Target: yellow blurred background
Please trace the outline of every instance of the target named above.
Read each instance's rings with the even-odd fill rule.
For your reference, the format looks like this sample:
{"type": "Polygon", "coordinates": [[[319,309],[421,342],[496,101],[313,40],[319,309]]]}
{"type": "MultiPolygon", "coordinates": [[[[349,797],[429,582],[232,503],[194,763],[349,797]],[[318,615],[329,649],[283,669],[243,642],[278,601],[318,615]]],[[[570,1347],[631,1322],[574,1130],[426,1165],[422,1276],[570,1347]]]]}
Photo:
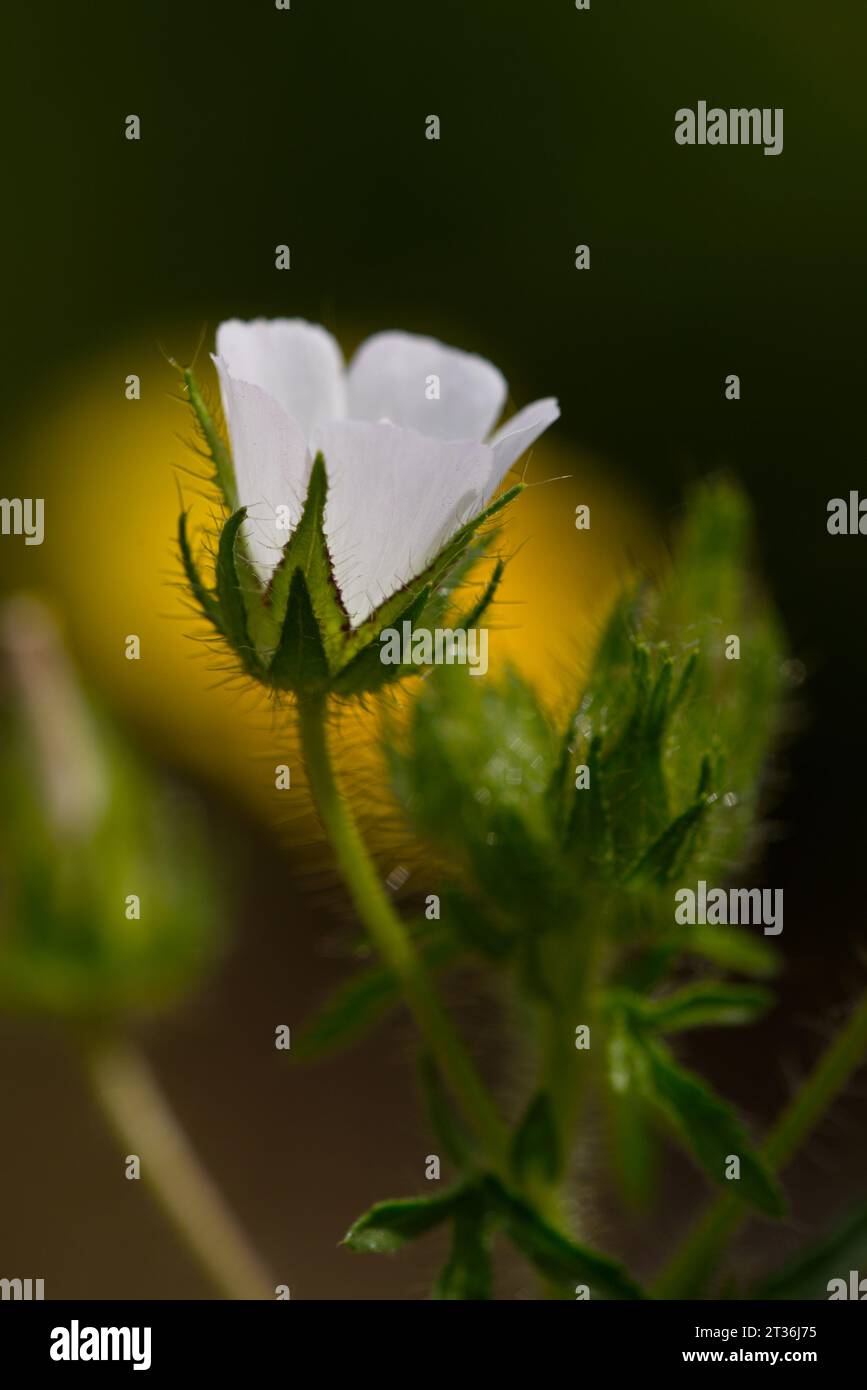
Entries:
{"type": "MultiPolygon", "coordinates": [[[[29,421],[15,454],[25,474],[41,478],[47,498],[45,544],[17,551],[19,582],[39,589],[60,612],[74,653],[94,690],[168,759],[236,793],[256,813],[272,819],[276,808],[273,767],[291,746],[291,708],[273,709],[259,693],[233,677],[231,660],[203,644],[208,630],[193,611],[183,585],[175,538],[180,505],[190,507],[192,535],[207,531],[214,508],[187,470],[202,467],[189,445],[194,437],[192,414],[178,396],[182,383],[157,346],[180,358],[199,339],[200,324],[146,333],[68,374],[52,392],[50,412],[29,421]],[[141,399],[127,400],[124,383],[130,373],[141,377],[141,399]],[[141,659],[127,660],[125,642],[132,633],[140,638],[141,659]]],[[[497,603],[489,616],[491,669],[511,661],[536,683],[546,700],[555,706],[572,697],[581,665],[612,595],[634,567],[657,564],[661,553],[641,503],[597,463],[562,447],[556,425],[518,466],[529,486],[509,511],[500,549],[510,557],[497,603]],[[590,505],[590,529],[575,529],[575,508],[590,505]]],[[[366,759],[374,756],[376,713],[354,712],[347,733],[366,759]]],[[[212,402],[219,398],[209,354],[212,333],[195,366],[212,402]]]]}

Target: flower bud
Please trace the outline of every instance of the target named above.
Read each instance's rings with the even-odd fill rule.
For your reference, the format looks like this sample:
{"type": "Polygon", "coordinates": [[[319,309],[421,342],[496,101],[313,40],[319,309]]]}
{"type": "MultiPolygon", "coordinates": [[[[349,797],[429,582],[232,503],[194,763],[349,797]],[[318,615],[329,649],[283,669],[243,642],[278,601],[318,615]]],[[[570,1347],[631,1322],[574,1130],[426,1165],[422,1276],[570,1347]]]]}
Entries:
{"type": "Polygon", "coordinates": [[[0,814],[0,1000],[14,1007],[100,1021],[137,1009],[162,1006],[194,983],[215,949],[215,904],[202,837],[193,812],[153,781],[114,732],[92,710],[81,691],[49,612],[33,598],[14,598],[0,610],[0,762],[4,792],[0,814]]]}

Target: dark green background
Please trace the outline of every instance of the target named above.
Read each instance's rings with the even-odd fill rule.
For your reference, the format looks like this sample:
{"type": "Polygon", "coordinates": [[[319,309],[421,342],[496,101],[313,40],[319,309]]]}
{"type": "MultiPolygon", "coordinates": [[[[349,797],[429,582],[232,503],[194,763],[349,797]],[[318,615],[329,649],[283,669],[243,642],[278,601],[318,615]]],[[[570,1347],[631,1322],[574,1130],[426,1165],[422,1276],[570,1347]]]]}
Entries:
{"type": "MultiPolygon", "coordinates": [[[[4,17],[4,358],[0,398],[4,427],[35,411],[49,411],[57,370],[154,323],[286,312],[324,321],[339,334],[358,325],[419,328],[486,353],[505,368],[520,402],[551,392],[562,399],[562,437],[605,458],[613,474],[640,485],[664,529],[677,517],[685,482],[723,465],[737,472],[756,501],[762,566],[785,617],[793,651],[808,671],[763,881],[786,890],[790,1023],[783,1039],[770,1028],[730,1045],[716,1071],[760,1113],[784,1098],[780,1067],[814,1055],[815,1037],[791,1022],[845,998],[864,924],[860,878],[867,771],[864,616],[867,538],[829,538],[825,527],[827,499],[867,485],[864,452],[865,193],[867,12],[860,0],[594,0],[587,14],[565,0],[292,0],[291,12],[277,12],[271,0],[158,0],[64,3],[10,5],[4,17]],[[675,109],[698,103],[785,108],[785,150],[775,159],[754,148],[678,148],[673,139],[675,109]],[[274,270],[274,245],[291,245],[292,272],[274,270]],[[574,270],[574,245],[591,244],[591,272],[574,270]],[[741,376],[741,402],[722,399],[727,373],[741,376]],[[142,142],[124,140],[124,117],[141,116],[142,142]],[[428,113],[441,116],[441,142],[423,138],[428,113]],[[755,1061],[756,1036],[773,1059],[765,1069],[755,1061]]],[[[346,1293],[378,1275],[353,1272],[346,1293]]]]}

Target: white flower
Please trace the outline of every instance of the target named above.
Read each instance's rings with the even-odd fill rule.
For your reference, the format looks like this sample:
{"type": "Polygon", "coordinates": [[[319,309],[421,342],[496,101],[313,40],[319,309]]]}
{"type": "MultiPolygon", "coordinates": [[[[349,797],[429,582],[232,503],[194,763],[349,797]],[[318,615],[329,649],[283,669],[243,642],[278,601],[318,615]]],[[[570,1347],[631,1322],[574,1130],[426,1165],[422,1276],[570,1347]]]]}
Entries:
{"type": "Polygon", "coordinates": [[[326,330],[301,319],[229,321],[218,328],[215,360],[232,448],[239,504],[248,508],[247,537],[250,556],[263,582],[267,584],[302,509],[313,459],[321,451],[330,483],[324,525],[337,583],[353,627],[363,622],[383,601],[423,571],[454,532],[483,509],[515,462],[559,415],[557,401],[547,397],[520,411],[488,439],[506,397],[506,383],[499,370],[482,358],[445,346],[430,338],[395,332],[378,333],[361,345],[347,370],[338,344],[326,330]]]}

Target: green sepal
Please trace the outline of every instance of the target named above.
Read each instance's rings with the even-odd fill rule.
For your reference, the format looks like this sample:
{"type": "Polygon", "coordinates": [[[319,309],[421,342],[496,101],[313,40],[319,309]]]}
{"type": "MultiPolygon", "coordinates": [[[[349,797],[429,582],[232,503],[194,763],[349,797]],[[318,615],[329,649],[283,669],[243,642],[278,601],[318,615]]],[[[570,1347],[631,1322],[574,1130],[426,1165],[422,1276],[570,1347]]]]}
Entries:
{"type": "MultiPolygon", "coordinates": [[[[180,529],[183,569],[196,601],[242,661],[245,670],[267,684],[301,694],[332,693],[343,696],[364,696],[421,670],[415,664],[389,666],[381,661],[380,632],[408,620],[415,626],[440,626],[433,620],[445,614],[456,587],[487,549],[488,540],[475,540],[480,530],[522,490],[522,484],[509,490],[456,532],[420,575],[390,597],[359,627],[353,631],[336,582],[324,530],[328,482],[325,460],[320,452],[314,460],[301,517],[265,590],[248,556],[241,528],[247,512],[236,509],[223,528],[218,549],[216,599],[201,582],[194,565],[183,522],[180,529]]],[[[190,374],[183,374],[223,495],[231,505],[236,494],[228,454],[190,374]]],[[[499,561],[480,599],[471,608],[461,626],[472,626],[492,601],[504,568],[499,561]]]]}
{"type": "Polygon", "coordinates": [[[223,632],[246,670],[257,675],[260,665],[258,655],[250,639],[245,601],[236,558],[236,547],[239,542],[239,530],[246,518],[246,508],[239,508],[226,522],[220,534],[216,567],[216,589],[223,632]]]}
{"type": "Polygon", "coordinates": [[[187,512],[182,512],[179,517],[178,528],[178,539],[181,558],[186,578],[193,596],[204,614],[221,635],[225,635],[219,604],[214,596],[201,579],[193,558],[187,533],[187,512]]]}
{"type": "Polygon", "coordinates": [[[324,516],[328,484],[325,464],[322,454],[318,452],[313,464],[301,518],[286,546],[266,592],[264,605],[267,625],[271,629],[275,645],[283,627],[294,575],[299,571],[303,574],[330,669],[345,664],[343,649],[349,628],[349,619],[340,599],[324,534],[324,516]]]}
{"type": "Polygon", "coordinates": [[[191,369],[182,369],[182,375],[187,389],[188,399],[194,413],[214,471],[212,480],[221,492],[228,511],[234,512],[238,505],[236,482],[232,462],[227,448],[204,401],[201,391],[191,369]]]}
{"type": "Polygon", "coordinates": [[[492,575],[480,597],[458,621],[455,626],[460,629],[468,630],[476,626],[480,620],[484,616],[494,599],[500,584],[506,566],[502,559],[497,559],[492,575]]]}
{"type": "Polygon", "coordinates": [[[518,484],[504,493],[469,522],[459,529],[424,570],[400,591],[392,595],[362,624],[350,636],[346,645],[345,655],[349,660],[377,637],[383,628],[395,626],[400,614],[424,588],[434,591],[445,582],[453,567],[461,558],[481,527],[506,507],[523,489],[523,484],[518,484]]]}
{"type": "MultiPolygon", "coordinates": [[[[397,663],[393,664],[384,663],[381,658],[383,649],[380,640],[372,641],[333,677],[332,688],[335,693],[344,696],[373,693],[410,675],[420,675],[425,668],[414,664],[397,663]]],[[[425,625],[418,620],[422,617],[431,591],[426,586],[394,621],[393,627],[402,632],[402,623],[409,622],[413,627],[425,625]]]]}
{"type": "Polygon", "coordinates": [[[432,589],[428,607],[429,620],[430,626],[439,626],[446,617],[454,602],[456,593],[467,581],[474,568],[488,556],[492,546],[496,543],[501,534],[499,529],[491,528],[472,540],[432,589]]]}
{"type": "Polygon", "coordinates": [[[293,572],[279,643],[270,663],[269,675],[274,685],[308,695],[324,691],[328,684],[328,663],[304,573],[300,568],[293,572]]]}

